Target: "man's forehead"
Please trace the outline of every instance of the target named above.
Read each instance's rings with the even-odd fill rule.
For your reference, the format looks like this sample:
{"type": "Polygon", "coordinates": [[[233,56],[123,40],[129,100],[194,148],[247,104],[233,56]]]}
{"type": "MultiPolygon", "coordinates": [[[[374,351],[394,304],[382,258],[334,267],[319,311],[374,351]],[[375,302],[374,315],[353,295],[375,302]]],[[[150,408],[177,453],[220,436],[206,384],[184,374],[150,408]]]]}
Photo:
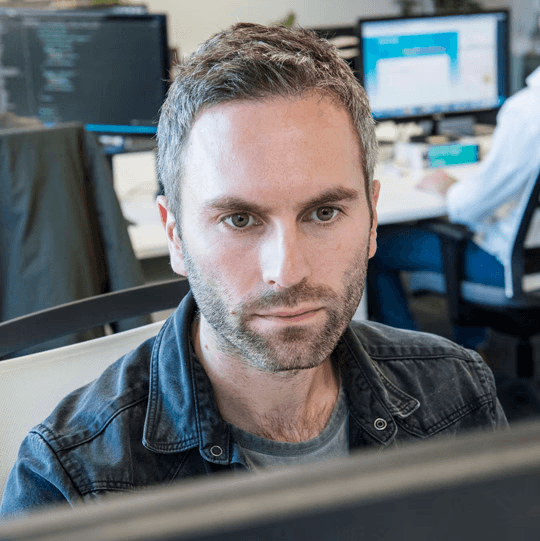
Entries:
{"type": "Polygon", "coordinates": [[[355,132],[349,113],[344,106],[335,99],[324,94],[310,93],[304,96],[283,97],[279,96],[274,96],[258,100],[234,100],[222,103],[203,109],[197,116],[192,127],[191,136],[210,138],[214,134],[224,131],[229,131],[236,125],[242,125],[248,129],[253,126],[254,130],[260,130],[268,124],[268,116],[274,124],[278,124],[284,127],[292,128],[315,123],[322,127],[338,126],[342,129],[348,126],[355,132]]]}
{"type": "Polygon", "coordinates": [[[364,177],[356,134],[347,113],[328,100],[316,96],[303,99],[284,99],[259,102],[231,102],[214,107],[201,114],[194,126],[184,161],[183,193],[192,192],[201,203],[228,197],[254,202],[267,201],[269,205],[286,200],[297,201],[299,206],[327,191],[338,188],[356,190],[364,188],[364,177]]]}

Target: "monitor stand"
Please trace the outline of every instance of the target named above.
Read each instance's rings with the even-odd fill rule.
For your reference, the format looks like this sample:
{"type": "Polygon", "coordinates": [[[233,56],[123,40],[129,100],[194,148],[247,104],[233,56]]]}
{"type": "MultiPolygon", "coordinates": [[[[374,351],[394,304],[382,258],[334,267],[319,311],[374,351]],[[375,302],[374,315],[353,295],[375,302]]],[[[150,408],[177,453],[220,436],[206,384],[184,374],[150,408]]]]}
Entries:
{"type": "Polygon", "coordinates": [[[474,127],[475,121],[474,117],[470,115],[447,118],[443,116],[437,115],[431,119],[420,123],[423,128],[424,133],[422,135],[412,136],[410,141],[418,143],[441,144],[459,140],[462,136],[470,136],[474,135],[474,127]]]}

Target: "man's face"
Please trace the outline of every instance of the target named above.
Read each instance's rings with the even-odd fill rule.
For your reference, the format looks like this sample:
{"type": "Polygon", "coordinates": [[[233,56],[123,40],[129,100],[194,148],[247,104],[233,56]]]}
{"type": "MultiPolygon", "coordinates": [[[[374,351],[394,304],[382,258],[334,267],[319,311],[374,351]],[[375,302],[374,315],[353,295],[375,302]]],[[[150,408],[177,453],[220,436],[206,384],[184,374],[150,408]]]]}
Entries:
{"type": "Polygon", "coordinates": [[[366,198],[359,146],[347,112],[327,99],[312,96],[302,99],[276,99],[264,102],[232,102],[203,111],[194,124],[185,156],[185,175],[182,181],[181,203],[182,207],[181,241],[178,236],[171,212],[166,218],[172,266],[176,273],[187,275],[201,314],[201,324],[209,328],[220,350],[260,370],[273,372],[315,367],[327,359],[356,310],[364,287],[367,260],[375,253],[377,181],[373,191],[373,223],[366,198]]]}

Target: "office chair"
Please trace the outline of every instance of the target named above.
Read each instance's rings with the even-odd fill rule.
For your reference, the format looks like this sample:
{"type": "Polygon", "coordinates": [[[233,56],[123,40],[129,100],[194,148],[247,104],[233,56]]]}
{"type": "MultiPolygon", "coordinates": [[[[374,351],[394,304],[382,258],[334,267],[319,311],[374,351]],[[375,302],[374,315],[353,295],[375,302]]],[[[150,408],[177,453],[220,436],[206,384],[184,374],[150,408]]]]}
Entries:
{"type": "MultiPolygon", "coordinates": [[[[147,339],[158,334],[163,320],[133,329],[83,342],[2,361],[0,367],[0,498],[10,471],[15,461],[19,446],[29,430],[47,416],[64,396],[95,379],[112,363],[147,339]]],[[[80,330],[128,317],[176,307],[189,290],[188,280],[181,279],[147,285],[78,301],[25,316],[0,324],[0,334],[1,354],[12,352],[28,345],[72,332],[74,328],[80,330]]]]}
{"type": "MultiPolygon", "coordinates": [[[[94,134],[86,131],[81,124],[64,124],[56,127],[23,127],[0,130],[0,321],[6,321],[30,313],[84,298],[137,286],[144,283],[142,268],[133,251],[126,222],[116,195],[111,174],[94,134]]],[[[64,337],[56,341],[55,348],[82,339],[104,335],[103,329],[95,329],[82,336],[64,337]]],[[[124,321],[118,330],[125,330],[151,322],[144,317],[124,321]]]]}
{"type": "Polygon", "coordinates": [[[411,273],[410,286],[414,294],[425,292],[442,294],[446,297],[450,321],[454,325],[465,327],[487,327],[518,339],[516,351],[518,377],[532,378],[534,371],[534,361],[531,337],[540,333],[540,291],[526,292],[523,287],[524,275],[540,272],[540,248],[530,248],[525,241],[534,214],[540,207],[540,173],[538,178],[529,185],[525,191],[520,206],[522,218],[511,242],[511,273],[505,276],[505,288],[467,282],[464,279],[462,255],[465,241],[474,234],[463,225],[440,221],[426,222],[415,227],[434,233],[440,238],[444,274],[422,271],[411,273]]]}
{"type": "Polygon", "coordinates": [[[119,291],[82,299],[29,314],[0,323],[0,361],[8,355],[31,346],[44,343],[53,339],[126,319],[176,307],[189,290],[189,282],[184,278],[180,278],[147,284],[119,291]]]}

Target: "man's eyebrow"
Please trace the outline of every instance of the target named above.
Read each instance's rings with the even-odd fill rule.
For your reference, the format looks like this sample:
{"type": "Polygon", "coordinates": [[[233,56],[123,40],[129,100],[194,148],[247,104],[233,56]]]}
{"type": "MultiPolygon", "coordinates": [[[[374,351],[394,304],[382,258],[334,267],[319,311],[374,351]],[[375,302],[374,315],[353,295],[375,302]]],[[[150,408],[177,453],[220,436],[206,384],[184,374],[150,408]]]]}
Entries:
{"type": "Polygon", "coordinates": [[[223,211],[246,212],[258,214],[263,214],[268,211],[262,206],[256,203],[248,201],[240,197],[234,196],[223,196],[206,202],[203,207],[206,211],[223,211]]]}
{"type": "MultiPolygon", "coordinates": [[[[249,201],[237,196],[223,196],[209,201],[204,204],[204,210],[209,211],[222,211],[247,212],[262,215],[270,214],[270,209],[254,202],[249,201]]],[[[336,187],[325,191],[319,194],[307,201],[300,203],[297,207],[299,211],[304,211],[309,209],[343,201],[353,201],[359,198],[360,192],[354,189],[341,187],[336,187]]]]}
{"type": "Polygon", "coordinates": [[[360,196],[360,192],[354,189],[342,187],[336,187],[325,191],[304,203],[299,208],[303,210],[307,210],[315,207],[319,207],[333,203],[351,201],[357,200],[360,196]]]}

